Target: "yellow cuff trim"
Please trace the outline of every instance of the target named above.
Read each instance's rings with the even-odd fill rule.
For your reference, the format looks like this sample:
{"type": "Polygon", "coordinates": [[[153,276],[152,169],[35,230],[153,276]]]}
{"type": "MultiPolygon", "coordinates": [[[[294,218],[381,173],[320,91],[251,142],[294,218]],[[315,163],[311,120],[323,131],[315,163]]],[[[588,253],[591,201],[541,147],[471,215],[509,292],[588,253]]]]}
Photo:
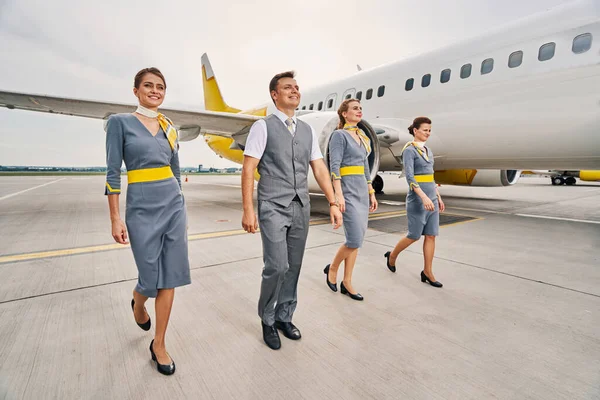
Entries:
{"type": "Polygon", "coordinates": [[[332,179],[336,180],[340,180],[341,178],[342,177],[338,176],[333,172],[331,173],[332,179]]]}
{"type": "Polygon", "coordinates": [[[114,189],[110,186],[108,182],[106,182],[106,186],[108,189],[109,193],[113,194],[117,194],[121,192],[121,190],[119,189],[114,189]]]}
{"type": "Polygon", "coordinates": [[[420,188],[420,187],[418,184],[414,183],[410,183],[410,187],[411,189],[416,188],[420,188]]]}

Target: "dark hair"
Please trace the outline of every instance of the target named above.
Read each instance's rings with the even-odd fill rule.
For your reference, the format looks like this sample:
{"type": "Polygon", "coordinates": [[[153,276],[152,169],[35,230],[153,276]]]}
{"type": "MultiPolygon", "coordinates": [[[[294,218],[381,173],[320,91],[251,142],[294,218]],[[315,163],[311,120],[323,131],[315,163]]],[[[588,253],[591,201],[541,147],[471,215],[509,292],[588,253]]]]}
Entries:
{"type": "Polygon", "coordinates": [[[418,117],[416,118],[415,118],[411,126],[408,127],[408,130],[411,135],[414,136],[414,128],[419,129],[422,124],[430,124],[433,122],[427,117],[418,117]]]}
{"type": "Polygon", "coordinates": [[[141,70],[135,75],[134,82],[134,87],[138,89],[141,83],[144,76],[148,73],[155,75],[162,79],[166,90],[167,84],[166,86],[166,81],[163,75],[159,69],[154,67],[148,67],[150,68],[145,68],[141,70]]]}
{"type": "Polygon", "coordinates": [[[352,98],[343,101],[340,106],[337,112],[339,117],[340,121],[338,125],[338,129],[342,129],[346,123],[345,119],[342,114],[343,112],[347,112],[349,107],[349,104],[353,102],[358,102],[360,105],[360,101],[356,99],[352,98]]]}
{"type": "MultiPolygon", "coordinates": [[[[295,72],[293,71],[286,71],[275,75],[271,80],[269,84],[269,95],[270,93],[270,96],[272,91],[276,91],[279,80],[283,78],[295,78],[295,72]]],[[[274,99],[271,97],[273,102],[275,103],[274,99]]]]}

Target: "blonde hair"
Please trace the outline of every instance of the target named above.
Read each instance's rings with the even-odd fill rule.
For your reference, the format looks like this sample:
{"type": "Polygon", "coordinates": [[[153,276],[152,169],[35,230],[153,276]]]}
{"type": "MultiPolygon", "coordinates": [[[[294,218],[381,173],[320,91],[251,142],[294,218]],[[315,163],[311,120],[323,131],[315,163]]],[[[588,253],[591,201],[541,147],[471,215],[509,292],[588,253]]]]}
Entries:
{"type": "Polygon", "coordinates": [[[350,98],[343,101],[340,106],[337,112],[339,117],[340,121],[338,125],[338,129],[342,129],[345,125],[346,121],[342,114],[343,112],[347,112],[349,108],[349,104],[352,102],[357,102],[360,104],[359,100],[354,98],[350,98]]]}

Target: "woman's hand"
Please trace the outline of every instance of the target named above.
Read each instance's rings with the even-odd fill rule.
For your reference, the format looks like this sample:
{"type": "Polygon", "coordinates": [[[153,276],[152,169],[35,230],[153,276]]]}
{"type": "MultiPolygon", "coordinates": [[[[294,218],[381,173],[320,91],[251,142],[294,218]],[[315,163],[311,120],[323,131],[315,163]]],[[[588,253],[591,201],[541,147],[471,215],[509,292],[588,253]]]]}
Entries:
{"type": "Polygon", "coordinates": [[[372,212],[376,211],[378,207],[378,203],[376,197],[374,193],[373,193],[371,194],[370,195],[370,209],[369,207],[370,212],[372,212]]]}
{"type": "Polygon", "coordinates": [[[114,239],[117,243],[124,244],[128,244],[126,227],[122,220],[118,219],[119,220],[113,220],[112,223],[112,235],[114,239]]]}
{"type": "Polygon", "coordinates": [[[440,212],[444,212],[445,210],[445,205],[440,196],[438,196],[438,198],[439,208],[440,212]]]}
{"type": "Polygon", "coordinates": [[[436,210],[435,209],[435,205],[434,204],[428,196],[424,196],[421,198],[424,206],[425,210],[432,211],[436,210]]]}
{"type": "Polygon", "coordinates": [[[340,211],[343,213],[346,211],[345,203],[345,199],[344,198],[343,193],[339,192],[338,196],[337,197],[338,202],[340,211]]]}

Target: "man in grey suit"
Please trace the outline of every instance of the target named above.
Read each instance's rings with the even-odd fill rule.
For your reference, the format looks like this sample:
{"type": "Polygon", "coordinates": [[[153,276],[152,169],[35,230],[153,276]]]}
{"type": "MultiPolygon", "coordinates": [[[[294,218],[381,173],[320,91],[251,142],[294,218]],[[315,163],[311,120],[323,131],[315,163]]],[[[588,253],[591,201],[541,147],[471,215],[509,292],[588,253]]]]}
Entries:
{"type": "Polygon", "coordinates": [[[300,101],[301,95],[292,70],[275,75],[269,85],[270,94],[277,110],[265,118],[254,123],[250,130],[245,146],[242,179],[243,214],[242,225],[246,232],[255,233],[260,225],[264,264],[258,309],[258,313],[262,321],[263,339],[271,349],[280,349],[279,329],[288,339],[297,340],[301,337],[300,331],[291,321],[297,302],[297,286],[309,228],[310,202],[307,179],[310,165],[316,180],[329,201],[331,222],[336,230],[342,223],[342,216],[336,200],[329,173],[318,145],[318,139],[312,127],[294,116],[300,101]],[[254,211],[253,202],[254,172],[257,167],[260,177],[257,189],[258,199],[258,220],[254,211]]]}

